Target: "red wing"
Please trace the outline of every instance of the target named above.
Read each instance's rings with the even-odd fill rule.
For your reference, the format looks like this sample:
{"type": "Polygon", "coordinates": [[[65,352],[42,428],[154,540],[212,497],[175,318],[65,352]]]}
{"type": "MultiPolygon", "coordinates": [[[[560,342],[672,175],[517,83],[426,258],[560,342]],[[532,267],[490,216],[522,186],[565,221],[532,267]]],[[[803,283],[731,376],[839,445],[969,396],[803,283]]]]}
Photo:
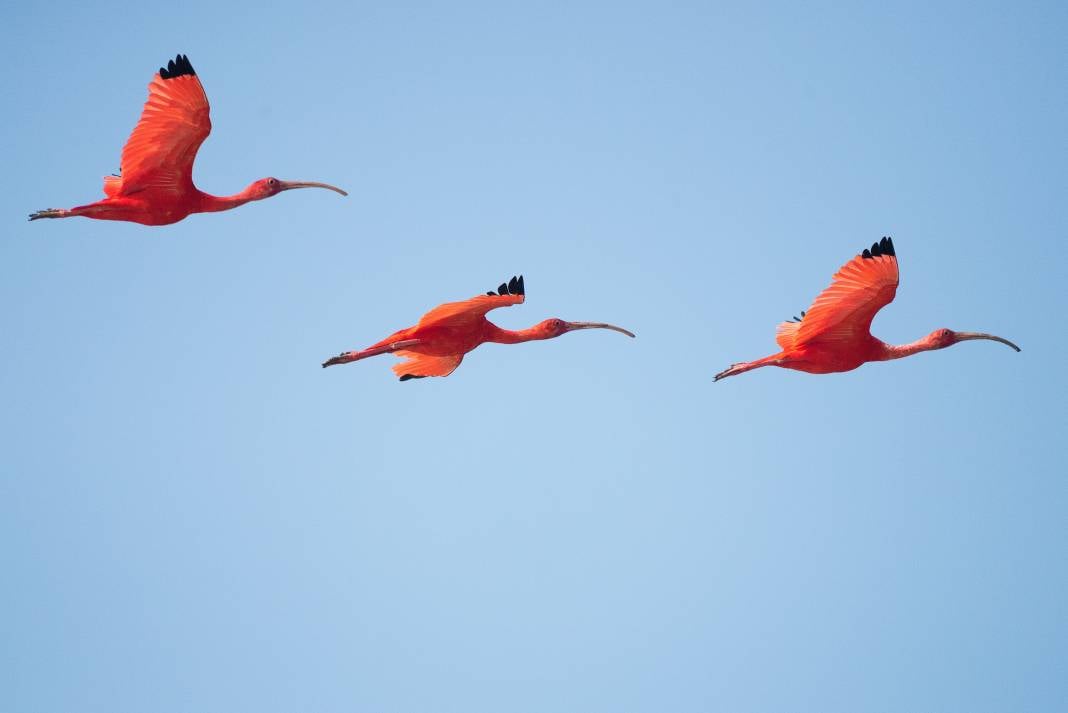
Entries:
{"type": "Polygon", "coordinates": [[[463,354],[444,356],[432,356],[406,350],[399,350],[393,353],[400,357],[405,357],[406,361],[398,363],[392,366],[393,371],[403,380],[433,376],[447,377],[458,367],[463,358],[463,354]]]}
{"type": "MultiPolygon", "coordinates": [[[[121,160],[121,187],[115,192],[120,195],[131,195],[147,188],[157,188],[185,192],[193,190],[192,169],[197,151],[211,130],[208,101],[202,86],[186,57],[179,55],[176,61],[168,62],[168,69],[161,69],[149,85],[149,94],[140,119],[123,149],[121,160]]],[[[105,178],[105,192],[111,195],[115,185],[105,178]]]]}
{"type": "Polygon", "coordinates": [[[793,346],[797,331],[801,323],[798,321],[786,321],[778,325],[776,335],[776,341],[783,350],[790,350],[793,346]]]}
{"type": "Polygon", "coordinates": [[[892,242],[889,238],[884,238],[869,250],[847,262],[833,277],[831,285],[818,296],[799,323],[786,322],[779,325],[776,339],[784,350],[818,342],[833,342],[848,341],[870,334],[870,325],[876,313],[893,300],[899,281],[898,265],[892,242]]]}
{"type": "Polygon", "coordinates": [[[487,313],[494,309],[523,303],[525,299],[525,288],[522,276],[512,278],[508,283],[502,283],[498,290],[498,294],[489,293],[463,301],[443,304],[424,314],[418,323],[418,327],[437,326],[464,326],[484,318],[487,313]]]}
{"type": "Polygon", "coordinates": [[[103,183],[103,191],[107,197],[112,197],[117,195],[120,193],[122,186],[122,178],[114,175],[104,176],[103,183]]]}

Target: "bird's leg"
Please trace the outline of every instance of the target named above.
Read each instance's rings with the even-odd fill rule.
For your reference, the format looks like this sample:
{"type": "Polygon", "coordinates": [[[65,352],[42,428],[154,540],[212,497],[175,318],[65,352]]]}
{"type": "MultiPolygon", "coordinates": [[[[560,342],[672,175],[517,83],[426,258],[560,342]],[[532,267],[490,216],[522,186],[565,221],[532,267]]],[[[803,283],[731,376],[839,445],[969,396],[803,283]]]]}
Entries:
{"type": "Polygon", "coordinates": [[[347,363],[358,360],[411,347],[420,343],[419,339],[411,339],[394,342],[360,351],[355,351],[345,352],[333,357],[322,363],[323,368],[334,365],[347,363]]]}
{"type": "Polygon", "coordinates": [[[724,378],[742,373],[768,365],[780,366],[786,361],[781,358],[781,354],[777,354],[750,362],[744,362],[733,364],[727,369],[715,375],[714,381],[718,381],[724,378]]]}
{"type": "Polygon", "coordinates": [[[30,214],[29,219],[31,221],[46,218],[62,218],[69,217],[74,214],[71,211],[63,209],[50,208],[48,209],[40,210],[30,214]]]}
{"type": "Polygon", "coordinates": [[[111,198],[106,199],[89,204],[78,206],[68,209],[61,209],[51,208],[35,212],[29,216],[29,221],[45,218],[63,218],[81,216],[100,219],[120,219],[126,209],[121,204],[117,205],[111,198]]]}

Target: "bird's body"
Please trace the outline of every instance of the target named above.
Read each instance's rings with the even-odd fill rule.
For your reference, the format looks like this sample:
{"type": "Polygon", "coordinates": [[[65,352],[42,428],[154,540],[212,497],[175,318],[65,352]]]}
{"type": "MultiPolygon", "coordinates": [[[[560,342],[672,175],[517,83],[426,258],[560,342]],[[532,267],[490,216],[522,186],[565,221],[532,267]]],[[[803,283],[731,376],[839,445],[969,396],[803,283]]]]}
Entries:
{"type": "Polygon", "coordinates": [[[247,202],[252,198],[241,200],[239,196],[219,197],[204,193],[195,188],[188,192],[177,193],[166,189],[148,188],[132,195],[117,195],[89,204],[72,208],[66,211],[50,208],[51,212],[64,213],[68,215],[35,215],[31,220],[52,217],[69,217],[80,216],[97,219],[133,222],[153,226],[167,225],[180,221],[192,214],[227,210],[247,202]]]}
{"type": "Polygon", "coordinates": [[[391,367],[402,381],[430,376],[447,376],[458,367],[466,353],[487,342],[511,344],[552,338],[577,329],[602,328],[615,330],[633,337],[633,333],[610,324],[585,322],[567,322],[557,319],[548,319],[524,330],[506,330],[492,323],[485,316],[490,310],[523,303],[525,299],[524,279],[520,276],[498,286],[498,290],[463,301],[443,304],[424,315],[416,325],[398,331],[363,350],[343,353],[324,362],[323,367],[346,363],[385,353],[393,353],[407,360],[391,367]]]}
{"type": "Polygon", "coordinates": [[[781,348],[781,352],[750,362],[737,363],[715,376],[715,381],[765,366],[774,366],[818,374],[850,371],[867,362],[897,359],[920,352],[943,348],[964,340],[987,339],[1001,342],[1019,351],[1016,345],[1002,338],[983,333],[962,332],[940,329],[915,342],[899,346],[887,344],[871,335],[870,326],[875,314],[894,299],[899,281],[898,263],[892,240],[885,238],[846,263],[833,277],[831,285],[820,294],[801,318],[781,323],[777,331],[776,340],[781,348]]]}
{"type": "Polygon", "coordinates": [[[206,94],[188,58],[180,54],[156,74],[149,86],[149,94],[140,119],[122,151],[120,175],[105,176],[103,188],[106,197],[100,201],[68,209],[47,209],[31,214],[30,220],[81,216],[95,219],[127,221],[148,225],[165,225],[177,222],[194,213],[223,211],[294,188],[319,187],[347,195],[343,190],[328,184],[313,182],[292,182],[271,178],[260,179],[239,193],[229,196],[215,196],[196,189],[192,179],[192,168],[199,148],[211,131],[210,110],[206,94]]]}

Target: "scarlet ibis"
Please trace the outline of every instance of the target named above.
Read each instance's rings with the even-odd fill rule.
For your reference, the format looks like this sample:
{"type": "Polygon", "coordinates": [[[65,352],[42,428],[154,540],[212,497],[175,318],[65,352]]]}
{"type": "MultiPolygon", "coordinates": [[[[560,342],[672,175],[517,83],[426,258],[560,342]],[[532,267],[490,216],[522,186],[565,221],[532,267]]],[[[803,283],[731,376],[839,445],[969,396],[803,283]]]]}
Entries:
{"type": "Polygon", "coordinates": [[[179,54],[155,75],[148,87],[149,95],[140,119],[123,148],[119,175],[105,176],[103,187],[106,199],[69,209],[46,209],[30,214],[29,220],[82,216],[95,219],[128,221],[149,225],[167,225],[181,220],[193,213],[224,211],[292,189],[314,187],[328,189],[347,196],[344,190],[325,183],[281,180],[271,177],[260,179],[237,194],[220,197],[199,191],[193,184],[192,169],[198,149],[210,132],[209,103],[200,81],[187,57],[179,54]]]}
{"type": "Polygon", "coordinates": [[[943,327],[914,342],[898,346],[886,344],[870,334],[870,325],[876,313],[893,300],[899,281],[898,263],[892,239],[885,237],[842,266],[833,277],[831,285],[817,297],[808,311],[801,311],[801,317],[778,325],[776,340],[783,351],[755,361],[737,363],[716,375],[714,381],[765,366],[774,366],[819,374],[850,371],[866,362],[896,359],[925,351],[941,349],[963,341],[980,339],[1001,342],[1019,352],[1020,348],[1009,340],[985,333],[952,331],[943,327]]]}
{"type": "Polygon", "coordinates": [[[595,322],[568,322],[553,317],[528,328],[516,331],[503,329],[488,321],[485,315],[491,310],[525,302],[524,277],[513,277],[510,281],[501,284],[497,290],[463,301],[443,304],[423,315],[418,324],[398,331],[361,351],[345,352],[324,362],[323,367],[346,363],[385,353],[393,353],[408,360],[395,364],[392,368],[402,381],[431,376],[448,376],[458,367],[466,353],[487,342],[510,344],[554,338],[571,331],[596,328],[609,329],[634,337],[630,331],[610,324],[595,322]]]}

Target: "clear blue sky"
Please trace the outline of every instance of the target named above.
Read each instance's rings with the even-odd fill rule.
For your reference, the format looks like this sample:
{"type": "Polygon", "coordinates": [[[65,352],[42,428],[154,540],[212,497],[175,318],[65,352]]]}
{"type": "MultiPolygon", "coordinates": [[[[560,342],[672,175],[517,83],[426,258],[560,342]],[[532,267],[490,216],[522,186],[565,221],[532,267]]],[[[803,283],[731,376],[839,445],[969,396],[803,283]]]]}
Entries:
{"type": "Polygon", "coordinates": [[[1054,711],[1068,708],[1068,558],[1065,375],[1068,14],[1063,3],[745,4],[333,3],[59,3],[18,3],[2,10],[5,188],[0,198],[0,394],[0,710],[29,711],[1054,711]],[[215,129],[198,157],[194,179],[205,191],[230,194],[262,176],[335,182],[352,195],[305,191],[163,228],[82,220],[25,222],[29,211],[94,201],[142,107],[151,73],[176,52],[188,53],[210,96],[215,129]],[[903,275],[897,300],[874,321],[877,337],[905,343],[943,326],[1005,335],[1024,352],[981,341],[830,377],[766,369],[713,385],[720,368],[773,352],[775,324],[805,308],[842,262],[884,234],[894,236],[903,275]],[[322,371],[323,358],[375,342],[438,303],[473,296],[523,272],[528,303],[493,315],[506,328],[549,318],[615,321],[639,336],[584,331],[549,342],[479,348],[450,378],[397,383],[387,357],[322,371]]]}

